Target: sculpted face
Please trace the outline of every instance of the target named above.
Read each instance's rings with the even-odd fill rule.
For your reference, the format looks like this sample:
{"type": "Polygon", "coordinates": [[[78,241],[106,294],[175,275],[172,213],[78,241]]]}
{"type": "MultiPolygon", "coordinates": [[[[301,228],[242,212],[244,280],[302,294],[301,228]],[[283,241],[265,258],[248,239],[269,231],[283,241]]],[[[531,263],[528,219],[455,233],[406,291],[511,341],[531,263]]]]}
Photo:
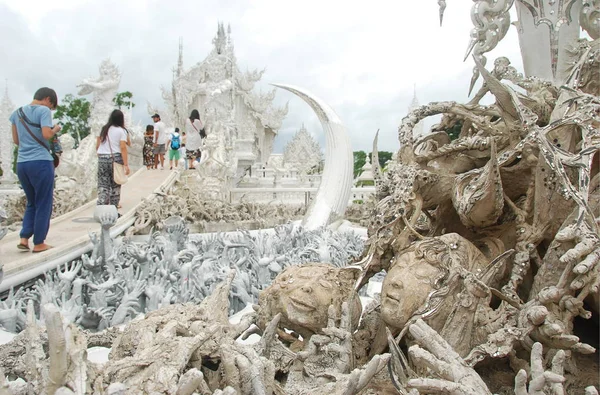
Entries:
{"type": "Polygon", "coordinates": [[[430,292],[434,290],[433,284],[436,278],[440,277],[442,273],[441,269],[430,264],[423,258],[416,258],[414,251],[410,251],[400,256],[386,276],[382,285],[381,304],[381,314],[382,318],[387,325],[394,328],[402,328],[416,311],[425,303],[430,292]]]}
{"type": "Polygon", "coordinates": [[[353,294],[352,313],[353,322],[358,322],[361,310],[359,296],[353,291],[354,275],[347,269],[342,269],[322,264],[310,264],[290,267],[281,273],[267,289],[262,292],[259,298],[259,303],[261,310],[259,319],[265,326],[270,319],[278,313],[282,313],[281,326],[295,331],[304,337],[309,336],[327,326],[329,305],[335,305],[339,317],[341,309],[341,304],[353,294]]]}
{"type": "MultiPolygon", "coordinates": [[[[399,329],[403,328],[411,317],[425,306],[428,297],[432,292],[445,286],[461,285],[457,283],[448,284],[452,281],[460,281],[456,275],[452,275],[463,269],[473,272],[484,268],[488,261],[478,248],[466,239],[455,233],[451,233],[419,242],[396,258],[386,276],[382,285],[381,302],[381,316],[383,320],[389,327],[399,329]]],[[[438,294],[435,300],[431,300],[431,307],[441,302],[439,298],[443,298],[443,303],[453,303],[453,295],[442,296],[438,294]]],[[[445,319],[443,311],[437,317],[442,323],[445,319]]]]}

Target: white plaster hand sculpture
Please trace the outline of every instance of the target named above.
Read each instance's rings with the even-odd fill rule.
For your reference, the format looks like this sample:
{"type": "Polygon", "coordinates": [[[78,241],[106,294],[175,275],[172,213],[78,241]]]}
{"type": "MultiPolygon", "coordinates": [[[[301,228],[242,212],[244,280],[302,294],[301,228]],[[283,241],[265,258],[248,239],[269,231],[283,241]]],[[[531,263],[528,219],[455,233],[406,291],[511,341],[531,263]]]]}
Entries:
{"type": "Polygon", "coordinates": [[[81,316],[77,319],[76,323],[84,328],[93,330],[100,329],[107,327],[113,314],[115,309],[113,307],[91,308],[84,304],[82,307],[81,316]],[[105,325],[101,325],[104,320],[105,325]]]}
{"type": "Polygon", "coordinates": [[[171,287],[170,283],[163,277],[158,276],[154,276],[149,278],[147,284],[145,288],[144,293],[146,297],[146,312],[157,310],[160,306],[171,287]]]}
{"type": "Polygon", "coordinates": [[[26,317],[23,310],[25,306],[23,305],[24,299],[21,297],[25,294],[23,288],[21,288],[15,293],[13,288],[11,288],[7,297],[4,301],[0,301],[0,327],[3,327],[7,331],[15,333],[25,328],[26,317]]]}
{"type": "Polygon", "coordinates": [[[55,301],[56,305],[59,309],[62,317],[65,323],[75,323],[80,316],[82,312],[83,308],[81,302],[81,300],[77,301],[74,297],[67,299],[66,293],[62,293],[61,298],[55,301]]]}
{"type": "Polygon", "coordinates": [[[60,267],[57,268],[57,273],[58,277],[61,281],[65,283],[66,287],[68,290],[68,294],[69,298],[72,284],[75,279],[79,273],[82,267],[82,261],[74,261],[70,263],[72,264],[65,263],[63,267],[65,271],[61,271],[60,267]]]}
{"type": "Polygon", "coordinates": [[[140,311],[140,307],[139,298],[143,291],[144,286],[144,282],[138,282],[135,286],[130,292],[126,292],[123,296],[111,320],[110,325],[113,326],[121,324],[126,322],[128,316],[135,317],[140,311]]]}

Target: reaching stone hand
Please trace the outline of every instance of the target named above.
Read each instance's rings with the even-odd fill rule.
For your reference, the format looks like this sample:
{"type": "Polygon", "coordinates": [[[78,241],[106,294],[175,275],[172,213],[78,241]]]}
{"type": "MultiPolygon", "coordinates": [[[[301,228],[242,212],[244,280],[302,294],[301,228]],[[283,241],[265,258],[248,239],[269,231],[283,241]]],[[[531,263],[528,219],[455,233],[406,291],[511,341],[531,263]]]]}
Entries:
{"type": "Polygon", "coordinates": [[[292,394],[304,392],[296,392],[304,385],[312,388],[314,394],[356,394],[366,387],[371,380],[387,363],[390,358],[390,354],[377,355],[363,367],[354,369],[352,342],[352,323],[351,310],[345,301],[341,309],[340,325],[336,325],[336,309],[331,305],[328,311],[329,315],[327,327],[322,329],[323,335],[317,333],[311,337],[304,351],[298,353],[298,359],[303,362],[302,371],[291,371],[286,386],[286,392],[292,394]],[[329,372],[323,376],[324,371],[329,372]]]}
{"type": "Polygon", "coordinates": [[[6,330],[12,332],[24,329],[26,322],[26,317],[24,313],[24,308],[25,308],[23,296],[24,292],[23,288],[19,289],[15,294],[13,287],[9,291],[8,297],[5,300],[0,302],[0,326],[6,330]]]}
{"type": "Polygon", "coordinates": [[[531,357],[530,373],[531,379],[529,383],[529,388],[527,388],[527,380],[528,376],[526,371],[522,369],[518,372],[515,378],[515,395],[543,395],[547,393],[544,390],[547,384],[550,386],[554,395],[565,395],[564,389],[562,384],[565,380],[563,375],[564,371],[563,366],[564,364],[565,354],[563,350],[557,352],[552,361],[552,371],[545,371],[543,364],[543,348],[541,344],[537,342],[533,344],[531,352],[531,357]]]}
{"type": "Polygon", "coordinates": [[[560,257],[561,262],[573,265],[573,271],[576,276],[570,285],[570,289],[577,290],[584,288],[587,284],[590,288],[587,292],[598,292],[599,284],[598,274],[595,268],[600,260],[600,239],[596,233],[583,221],[579,227],[572,225],[566,227],[556,234],[556,239],[562,242],[575,241],[577,244],[560,257]]]}
{"type": "Polygon", "coordinates": [[[419,345],[414,345],[409,348],[409,353],[412,357],[415,365],[429,368],[441,378],[437,379],[423,378],[409,379],[407,383],[408,387],[416,389],[421,393],[434,393],[460,395],[491,395],[491,393],[481,378],[472,367],[468,366],[465,362],[441,336],[419,318],[415,323],[410,325],[409,331],[419,345]]]}
{"type": "Polygon", "coordinates": [[[64,263],[64,271],[61,271],[60,268],[61,267],[57,268],[57,272],[59,279],[63,281],[68,283],[69,285],[73,282],[80,271],[82,267],[82,261],[72,261],[70,267],[68,263],[64,263]]]}
{"type": "Polygon", "coordinates": [[[138,282],[131,292],[126,292],[122,298],[120,303],[111,320],[111,326],[118,325],[125,322],[128,316],[130,315],[134,318],[140,311],[140,307],[139,298],[143,291],[144,286],[145,282],[138,282]]]}

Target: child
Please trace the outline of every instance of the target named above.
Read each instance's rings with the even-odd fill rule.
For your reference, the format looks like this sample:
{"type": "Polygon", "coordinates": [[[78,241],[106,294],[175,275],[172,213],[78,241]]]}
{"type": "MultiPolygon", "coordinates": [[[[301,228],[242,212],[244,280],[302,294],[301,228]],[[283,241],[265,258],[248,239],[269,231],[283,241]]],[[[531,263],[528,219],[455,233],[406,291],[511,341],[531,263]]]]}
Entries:
{"type": "Polygon", "coordinates": [[[170,170],[172,170],[174,166],[177,167],[180,158],[181,138],[179,132],[179,128],[175,128],[175,130],[169,137],[167,144],[169,156],[170,170]]]}

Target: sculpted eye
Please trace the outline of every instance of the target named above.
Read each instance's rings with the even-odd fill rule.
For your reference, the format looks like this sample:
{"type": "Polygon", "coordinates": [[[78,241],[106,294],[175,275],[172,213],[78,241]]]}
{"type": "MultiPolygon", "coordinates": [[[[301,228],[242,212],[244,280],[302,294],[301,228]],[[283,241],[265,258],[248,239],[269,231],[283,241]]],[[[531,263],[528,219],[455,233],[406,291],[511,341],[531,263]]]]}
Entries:
{"type": "Polygon", "coordinates": [[[415,265],[414,267],[413,265],[413,270],[414,276],[420,279],[428,279],[434,277],[435,275],[436,270],[433,270],[432,266],[426,265],[415,265]]]}
{"type": "Polygon", "coordinates": [[[320,279],[319,281],[319,285],[320,285],[324,288],[330,289],[331,287],[332,289],[332,284],[326,280],[320,279]]]}

